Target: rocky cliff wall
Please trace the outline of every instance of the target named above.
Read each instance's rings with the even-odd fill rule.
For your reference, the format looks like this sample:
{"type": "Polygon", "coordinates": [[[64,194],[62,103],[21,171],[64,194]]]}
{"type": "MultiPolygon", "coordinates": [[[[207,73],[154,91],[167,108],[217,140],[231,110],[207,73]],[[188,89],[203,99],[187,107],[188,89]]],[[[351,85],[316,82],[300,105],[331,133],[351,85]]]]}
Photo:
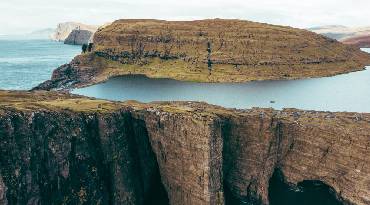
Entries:
{"type": "Polygon", "coordinates": [[[277,169],[281,170],[287,183],[296,185],[306,180],[321,181],[334,188],[337,193],[336,198],[340,199],[343,203],[366,204],[370,203],[368,191],[369,175],[368,171],[363,171],[369,169],[368,144],[370,139],[369,130],[369,120],[368,115],[355,114],[308,112],[296,110],[285,110],[272,116],[270,112],[263,112],[246,116],[228,118],[224,140],[224,174],[225,183],[238,201],[249,201],[254,200],[267,202],[269,180],[273,173],[277,169]]]}
{"type": "Polygon", "coordinates": [[[370,203],[370,148],[370,115],[357,113],[336,113],[293,110],[276,111],[269,109],[231,110],[200,103],[169,103],[141,104],[133,102],[117,103],[95,100],[55,93],[0,92],[0,204],[185,204],[274,204],[274,191],[271,187],[272,176],[279,172],[287,190],[296,190],[296,193],[303,193],[308,182],[319,182],[325,185],[330,197],[338,204],[353,204],[366,205],[370,203]]]}

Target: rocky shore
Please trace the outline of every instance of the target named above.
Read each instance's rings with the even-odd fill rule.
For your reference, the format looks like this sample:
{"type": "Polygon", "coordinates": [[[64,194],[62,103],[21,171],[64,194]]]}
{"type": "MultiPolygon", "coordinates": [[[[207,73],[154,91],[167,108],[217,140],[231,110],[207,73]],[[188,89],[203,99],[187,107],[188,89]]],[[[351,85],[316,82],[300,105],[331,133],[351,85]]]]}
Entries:
{"type": "MultiPolygon", "coordinates": [[[[0,91],[0,204],[177,204],[274,204],[281,192],[275,191],[294,190],[302,194],[313,185],[322,187],[327,195],[327,199],[335,200],[335,204],[351,204],[366,205],[370,203],[370,143],[370,114],[321,112],[290,109],[279,111],[268,109],[234,110],[193,102],[183,102],[142,104],[135,102],[116,103],[53,92],[28,92],[0,91]],[[283,188],[274,189],[276,179],[280,183],[284,184],[283,188]]],[[[318,199],[315,194],[309,200],[318,199]]]]}
{"type": "Polygon", "coordinates": [[[213,20],[185,21],[137,20],[119,20],[97,31],[94,36],[94,47],[91,53],[78,56],[70,63],[59,68],[55,71],[51,80],[40,85],[37,89],[43,89],[47,90],[65,88],[79,87],[101,82],[113,76],[132,74],[143,74],[153,78],[170,78],[185,81],[208,82],[244,82],[262,80],[295,79],[328,76],[363,70],[365,66],[370,64],[370,55],[353,46],[345,45],[329,38],[304,30],[240,20],[229,20],[215,19],[213,20]]]}

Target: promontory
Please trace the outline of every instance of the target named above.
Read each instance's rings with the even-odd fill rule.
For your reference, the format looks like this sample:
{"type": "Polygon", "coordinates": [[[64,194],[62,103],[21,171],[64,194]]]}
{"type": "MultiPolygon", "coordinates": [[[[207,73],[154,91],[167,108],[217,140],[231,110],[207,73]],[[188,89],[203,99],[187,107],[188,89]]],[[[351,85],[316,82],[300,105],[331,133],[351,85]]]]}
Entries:
{"type": "Polygon", "coordinates": [[[119,20],[97,31],[94,36],[94,45],[92,51],[78,56],[70,63],[62,66],[53,72],[52,79],[35,88],[45,90],[84,86],[104,81],[113,76],[132,74],[142,74],[154,78],[170,78],[185,81],[210,82],[245,82],[259,80],[295,79],[328,76],[363,70],[365,66],[370,64],[370,56],[355,46],[345,45],[335,40],[305,30],[240,20],[212,19],[214,20],[180,21],[146,20],[119,20]]]}

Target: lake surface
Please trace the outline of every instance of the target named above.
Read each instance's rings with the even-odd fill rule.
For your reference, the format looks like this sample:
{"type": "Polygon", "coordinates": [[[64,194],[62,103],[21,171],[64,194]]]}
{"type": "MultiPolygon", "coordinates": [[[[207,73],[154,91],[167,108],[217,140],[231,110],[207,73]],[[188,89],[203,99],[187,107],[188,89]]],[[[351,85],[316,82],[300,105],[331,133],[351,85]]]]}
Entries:
{"type": "Polygon", "coordinates": [[[81,52],[81,47],[77,46],[65,45],[62,43],[49,40],[22,40],[20,36],[16,38],[0,37],[0,89],[17,90],[28,90],[51,78],[52,71],[61,65],[67,63],[75,56],[81,52]]]}
{"type": "MultiPolygon", "coordinates": [[[[144,76],[136,75],[117,77],[111,79],[104,83],[95,85],[85,88],[73,90],[73,93],[98,98],[118,101],[135,100],[142,102],[163,101],[201,101],[229,108],[245,108],[260,107],[267,108],[271,107],[276,109],[289,108],[295,108],[311,110],[330,111],[370,112],[370,70],[356,72],[332,77],[299,80],[267,81],[244,83],[223,83],[225,84],[184,82],[168,79],[151,79],[144,76]]],[[[370,53],[370,48],[365,50],[370,53]]]]}

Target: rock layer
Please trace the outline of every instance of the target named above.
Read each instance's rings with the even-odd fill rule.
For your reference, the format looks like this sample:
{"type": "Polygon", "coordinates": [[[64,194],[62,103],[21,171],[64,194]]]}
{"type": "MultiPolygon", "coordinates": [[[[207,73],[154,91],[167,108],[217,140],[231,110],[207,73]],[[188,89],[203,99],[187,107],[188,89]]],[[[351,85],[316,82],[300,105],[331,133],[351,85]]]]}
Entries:
{"type": "MultiPolygon", "coordinates": [[[[185,21],[137,20],[119,20],[97,31],[94,37],[94,48],[92,53],[76,57],[70,64],[75,73],[87,73],[80,78],[70,80],[69,87],[77,87],[100,82],[105,80],[112,76],[131,74],[143,74],[151,77],[203,82],[244,82],[257,80],[295,79],[302,78],[328,76],[360,70],[370,63],[370,56],[353,46],[345,45],[329,38],[304,30],[239,20],[229,20],[215,19],[213,20],[185,21]]],[[[56,88],[61,79],[52,78],[52,82],[57,85],[41,85],[40,88],[49,89],[56,88]]],[[[58,68],[55,72],[63,73],[58,68]]]]}
{"type": "Polygon", "coordinates": [[[118,103],[89,99],[51,92],[0,92],[0,204],[164,204],[231,204],[230,200],[238,204],[269,204],[269,182],[275,170],[280,170],[287,184],[293,187],[303,181],[319,181],[334,189],[336,199],[343,204],[353,204],[366,205],[370,203],[370,148],[370,115],[357,113],[337,113],[306,111],[291,109],[280,111],[269,109],[235,110],[226,109],[201,103],[167,103],[143,104],[132,102],[118,103]]]}

